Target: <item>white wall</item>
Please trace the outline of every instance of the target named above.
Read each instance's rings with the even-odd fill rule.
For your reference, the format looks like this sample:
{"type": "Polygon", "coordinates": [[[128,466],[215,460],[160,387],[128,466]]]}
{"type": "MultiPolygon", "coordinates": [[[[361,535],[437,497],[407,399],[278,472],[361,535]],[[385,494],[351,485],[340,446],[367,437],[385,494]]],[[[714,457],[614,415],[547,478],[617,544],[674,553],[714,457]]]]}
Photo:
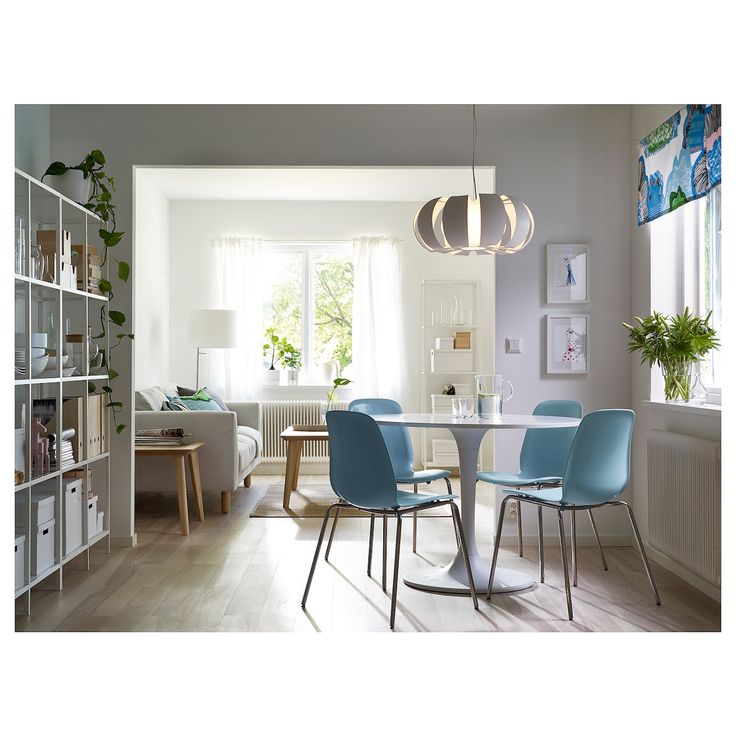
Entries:
{"type": "Polygon", "coordinates": [[[137,267],[136,272],[135,313],[144,317],[138,320],[135,333],[136,349],[135,374],[134,382],[136,388],[158,385],[160,376],[169,376],[169,329],[170,321],[169,298],[171,279],[169,249],[169,200],[145,177],[145,170],[137,170],[135,184],[136,250],[137,267]]]}
{"type": "MultiPolygon", "coordinates": [[[[640,227],[636,226],[636,200],[638,143],[641,139],[684,105],[635,106],[632,110],[630,158],[630,212],[632,255],[632,284],[631,315],[646,316],[653,309],[682,309],[682,289],[675,288],[684,281],[679,259],[668,259],[666,254],[652,249],[650,242],[651,231],[660,221],[646,224],[640,227]],[[672,289],[668,292],[665,286],[668,281],[672,289]],[[652,282],[661,286],[653,291],[652,282]]],[[[720,441],[721,433],[720,413],[710,416],[675,411],[644,403],[651,396],[662,395],[662,380],[658,372],[641,365],[636,354],[631,357],[630,366],[632,381],[632,407],[637,413],[632,452],[632,472],[634,489],[634,507],[644,541],[648,542],[648,496],[646,443],[648,431],[657,429],[720,441]]],[[[699,581],[666,557],[650,550],[654,559],[710,594],[715,593],[708,585],[699,581]]]]}
{"type": "MultiPolygon", "coordinates": [[[[181,385],[193,385],[195,368],[194,349],[186,345],[186,319],[190,309],[216,307],[213,295],[208,288],[213,279],[208,247],[211,238],[229,235],[259,236],[265,240],[350,240],[361,235],[382,234],[404,239],[400,250],[402,283],[405,311],[396,317],[403,321],[406,344],[401,359],[406,361],[410,383],[407,410],[419,411],[421,407],[419,376],[420,368],[421,283],[423,279],[454,278],[480,280],[483,303],[481,326],[486,353],[483,357],[486,367],[492,366],[491,342],[493,323],[494,262],[492,258],[447,259],[423,250],[415,240],[412,229],[413,218],[420,203],[383,202],[173,201],[171,205],[171,243],[170,262],[171,288],[170,311],[172,315],[170,357],[172,375],[161,374],[160,380],[171,378],[181,385]]],[[[207,384],[207,361],[202,359],[200,384],[207,384]]]]}

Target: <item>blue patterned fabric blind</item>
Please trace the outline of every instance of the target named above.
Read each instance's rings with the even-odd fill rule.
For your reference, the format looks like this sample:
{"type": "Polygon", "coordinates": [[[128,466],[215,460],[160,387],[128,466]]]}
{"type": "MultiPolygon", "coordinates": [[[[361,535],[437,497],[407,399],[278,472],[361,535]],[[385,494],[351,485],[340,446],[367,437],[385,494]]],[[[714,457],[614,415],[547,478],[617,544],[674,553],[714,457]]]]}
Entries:
{"type": "Polygon", "coordinates": [[[644,224],[672,211],[689,201],[702,197],[721,182],[721,105],[688,105],[659,126],[640,142],[637,212],[638,225],[644,224]]]}

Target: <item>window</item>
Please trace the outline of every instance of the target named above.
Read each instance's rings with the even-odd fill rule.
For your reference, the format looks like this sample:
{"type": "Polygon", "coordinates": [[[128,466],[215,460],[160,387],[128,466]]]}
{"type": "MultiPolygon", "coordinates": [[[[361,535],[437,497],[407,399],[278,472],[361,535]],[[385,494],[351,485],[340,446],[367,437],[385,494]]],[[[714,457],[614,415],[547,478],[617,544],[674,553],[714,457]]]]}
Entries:
{"type": "Polygon", "coordinates": [[[316,383],[321,381],[320,365],[330,360],[338,360],[342,372],[352,363],[352,326],[353,270],[351,245],[347,243],[313,243],[270,243],[263,248],[265,282],[263,316],[265,326],[274,328],[276,334],[302,352],[302,371],[307,382],[316,383]]]}

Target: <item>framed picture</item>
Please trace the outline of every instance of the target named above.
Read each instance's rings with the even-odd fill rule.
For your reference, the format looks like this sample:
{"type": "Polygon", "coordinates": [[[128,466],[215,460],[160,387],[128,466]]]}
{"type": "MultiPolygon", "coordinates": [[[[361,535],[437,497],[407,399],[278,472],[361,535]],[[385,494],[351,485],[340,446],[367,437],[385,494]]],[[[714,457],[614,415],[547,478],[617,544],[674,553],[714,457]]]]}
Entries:
{"type": "Polygon", "coordinates": [[[589,315],[547,315],[546,319],[547,341],[547,373],[562,373],[585,374],[589,373],[589,315]]]}
{"type": "Polygon", "coordinates": [[[588,245],[556,244],[547,244],[547,303],[584,303],[589,301],[589,253],[588,245]]]}

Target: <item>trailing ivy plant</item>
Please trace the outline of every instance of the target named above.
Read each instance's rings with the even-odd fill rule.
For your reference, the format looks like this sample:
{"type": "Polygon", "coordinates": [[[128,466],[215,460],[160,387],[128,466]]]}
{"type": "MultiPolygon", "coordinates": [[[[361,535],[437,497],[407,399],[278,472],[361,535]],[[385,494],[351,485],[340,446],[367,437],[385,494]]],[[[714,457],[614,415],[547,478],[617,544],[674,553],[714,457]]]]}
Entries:
{"type": "MultiPolygon", "coordinates": [[[[112,203],[112,194],[115,189],[115,179],[107,174],[104,167],[106,162],[104,155],[99,149],[94,149],[78,164],[70,166],[58,161],[51,163],[43,176],[61,176],[72,170],[82,171],[83,179],[89,181],[91,186],[88,200],[84,207],[98,216],[102,224],[97,233],[103,243],[102,266],[110,259],[116,263],[117,278],[123,282],[128,282],[130,274],[130,263],[111,255],[110,250],[119,244],[125,233],[117,230],[115,212],[116,205],[112,203]]],[[[105,350],[101,349],[103,357],[102,366],[106,367],[110,382],[120,375],[112,366],[113,351],[126,339],[134,339],[134,334],[124,332],[124,326],[128,318],[122,311],[111,309],[114,294],[111,281],[107,279],[100,279],[99,289],[109,300],[100,307],[101,332],[93,338],[98,339],[106,337],[107,333],[106,327],[107,319],[122,331],[115,333],[116,342],[110,345],[109,354],[105,355],[105,350]]],[[[111,386],[103,386],[102,390],[108,395],[108,406],[112,411],[117,434],[123,433],[126,426],[118,421],[119,412],[123,409],[123,402],[113,400],[111,386]]],[[[92,394],[96,389],[95,384],[90,382],[88,391],[92,394]]]]}

